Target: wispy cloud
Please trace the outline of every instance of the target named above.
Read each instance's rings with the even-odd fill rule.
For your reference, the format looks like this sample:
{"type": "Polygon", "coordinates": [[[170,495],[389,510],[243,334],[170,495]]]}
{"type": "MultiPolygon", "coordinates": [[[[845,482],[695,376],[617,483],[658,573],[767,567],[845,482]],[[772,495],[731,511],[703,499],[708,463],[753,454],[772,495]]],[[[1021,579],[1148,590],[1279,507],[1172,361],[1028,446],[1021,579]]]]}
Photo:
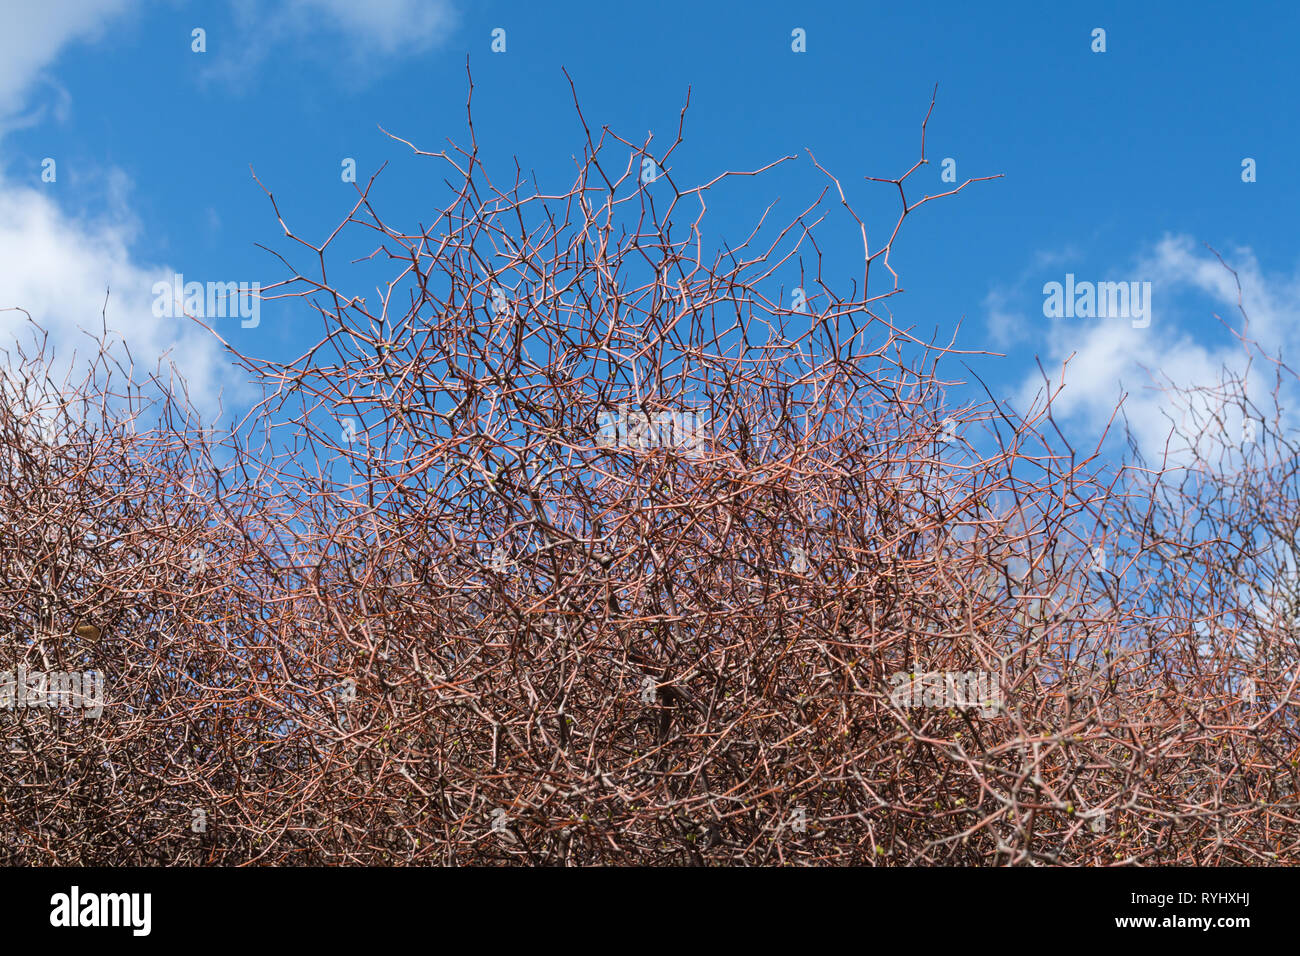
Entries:
{"type": "Polygon", "coordinates": [[[255,89],[255,73],[270,56],[310,56],[342,62],[356,76],[376,75],[395,58],[422,54],[447,38],[457,22],[457,14],[450,0],[368,0],[362,4],[344,0],[284,0],[276,5],[254,0],[233,0],[233,13],[239,41],[226,47],[222,56],[205,65],[203,76],[238,88],[255,89]]]}
{"type": "Polygon", "coordinates": [[[93,42],[101,37],[107,25],[133,7],[129,0],[49,0],[41,3],[6,4],[0,36],[0,136],[6,131],[31,125],[41,120],[52,109],[56,116],[65,115],[71,98],[48,69],[66,47],[77,41],[93,42]],[[34,103],[36,91],[44,86],[53,93],[43,101],[34,103]]]}
{"type": "Polygon", "coordinates": [[[995,284],[985,296],[986,328],[994,345],[1001,348],[1028,341],[1038,336],[1042,326],[1041,306],[1033,295],[1041,285],[1041,277],[1044,271],[1077,258],[1075,250],[1067,248],[1059,251],[1038,251],[1030,263],[1012,282],[995,284]],[[1023,308],[1024,303],[1029,303],[1028,308],[1023,308]]]}

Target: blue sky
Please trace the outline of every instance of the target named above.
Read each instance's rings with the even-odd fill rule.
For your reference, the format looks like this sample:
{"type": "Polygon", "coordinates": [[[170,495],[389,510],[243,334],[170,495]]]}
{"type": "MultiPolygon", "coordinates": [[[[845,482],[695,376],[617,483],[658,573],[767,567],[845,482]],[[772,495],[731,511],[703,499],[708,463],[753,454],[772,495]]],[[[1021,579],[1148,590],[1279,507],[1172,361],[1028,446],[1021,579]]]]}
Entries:
{"type": "MultiPolygon", "coordinates": [[[[61,0],[10,11],[0,49],[0,305],[28,309],[65,352],[80,343],[77,327],[97,327],[106,284],[114,288],[107,317],[140,359],[169,352],[203,404],[222,392],[228,411],[247,399],[218,348],[176,319],[157,319],[149,311],[151,283],[179,271],[188,279],[271,283],[289,276],[257,243],[287,249],[253,168],[297,234],[318,241],[345,217],[356,193],[340,179],[340,160],[355,157],[360,180],[389,163],[373,195],[397,226],[430,220],[444,198],[440,169],[380,133],[379,125],[429,151],[465,139],[466,55],[474,76],[475,128],[489,167],[506,175],[516,159],[546,186],[567,190],[583,139],[562,67],[573,76],[587,120],[636,140],[653,131],[659,151],[672,142],[688,86],[692,102],[672,175],[690,185],[792,154],[799,158],[759,178],[739,180],[712,195],[705,242],[735,241],[773,199],[792,219],[826,184],[807,151],[840,179],[878,244],[897,217],[897,192],[861,177],[901,175],[919,156],[920,125],[936,82],[940,90],[926,145],[931,164],[911,178],[909,196],[942,192],[941,161],[956,159],[958,180],[1004,173],[910,215],[891,259],[907,292],[890,303],[899,324],[947,337],[960,320],[959,346],[1007,353],[972,364],[1001,398],[1026,405],[1037,386],[1036,358],[1054,375],[1073,352],[1060,411],[1080,436],[1106,421],[1123,384],[1139,435],[1154,447],[1163,427],[1160,401],[1141,388],[1153,367],[1182,383],[1203,383],[1242,358],[1212,313],[1234,318],[1232,282],[1201,244],[1212,244],[1241,272],[1255,330],[1268,348],[1286,348],[1300,314],[1300,188],[1288,163],[1300,150],[1294,112],[1300,5],[1183,3],[834,4],[661,2],[653,4],[305,0],[195,3],[61,0]],[[1152,282],[1152,323],[1144,329],[1118,318],[1047,318],[1042,286],[1069,273],[1081,280],[1152,282]],[[190,50],[194,27],[206,30],[206,53],[190,50]],[[491,52],[493,29],[506,30],[506,52],[491,52]],[[791,51],[793,29],[806,30],[806,52],[791,51]],[[1257,163],[1257,182],[1241,181],[1246,157],[1257,163]],[[55,182],[41,180],[46,157],[57,161],[55,182]],[[1106,31],[1106,52],[1091,50],[1098,27],[1106,31]]],[[[218,330],[245,352],[285,359],[317,339],[320,322],[301,302],[265,303],[256,329],[227,318],[218,330]]],[[[848,221],[831,219],[818,236],[844,286],[860,271],[860,245],[848,221]]],[[[337,274],[364,295],[371,273],[337,274]]],[[[19,313],[0,311],[0,335],[12,336],[19,313]]]]}

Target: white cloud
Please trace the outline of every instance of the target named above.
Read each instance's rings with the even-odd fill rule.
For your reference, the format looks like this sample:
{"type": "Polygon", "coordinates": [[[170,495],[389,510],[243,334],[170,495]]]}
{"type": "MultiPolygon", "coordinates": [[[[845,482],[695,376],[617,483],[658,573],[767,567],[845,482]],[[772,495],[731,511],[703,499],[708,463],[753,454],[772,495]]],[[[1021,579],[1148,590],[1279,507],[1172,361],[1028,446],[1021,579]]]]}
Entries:
{"type": "MultiPolygon", "coordinates": [[[[158,360],[178,362],[188,383],[190,397],[202,410],[213,412],[223,389],[228,402],[238,381],[218,342],[188,319],[156,318],[152,311],[154,282],[171,279],[173,268],[141,265],[133,260],[129,245],[137,224],[115,216],[95,223],[70,217],[39,189],[0,182],[0,308],[21,307],[48,333],[59,354],[59,367],[70,361],[74,349],[83,357],[97,348],[85,332],[98,335],[106,324],[116,356],[126,362],[124,344],[135,359],[137,378],[156,369],[158,360]]],[[[25,335],[27,320],[21,311],[0,311],[0,338],[7,342],[25,335]]]]}
{"type": "MultiPolygon", "coordinates": [[[[1152,281],[1152,308],[1149,328],[1134,328],[1128,319],[1040,318],[1038,322],[1050,322],[1043,364],[1054,384],[1064,379],[1065,387],[1052,403],[1057,420],[1072,420],[1096,431],[1105,426],[1125,392],[1124,415],[1143,453],[1156,462],[1161,458],[1173,424],[1177,421],[1194,436],[1211,414],[1225,410],[1212,408],[1202,394],[1189,407],[1163,388],[1215,387],[1227,376],[1245,376],[1252,399],[1265,404],[1274,381],[1257,355],[1251,367],[1251,354],[1228,330],[1217,325],[1210,314],[1188,316],[1185,292],[1198,293],[1231,329],[1242,330],[1245,324],[1237,308],[1237,288],[1232,276],[1211,252],[1185,236],[1163,238],[1131,268],[1104,278],[1152,281]]],[[[1300,322],[1300,276],[1265,276],[1250,249],[1239,249],[1223,258],[1240,274],[1251,338],[1270,354],[1286,344],[1286,333],[1300,322]]],[[[1022,411],[1045,390],[1041,374],[1036,370],[1022,382],[1015,400],[1022,411]]],[[[1226,411],[1224,428],[1240,429],[1241,412],[1226,411]]]]}

